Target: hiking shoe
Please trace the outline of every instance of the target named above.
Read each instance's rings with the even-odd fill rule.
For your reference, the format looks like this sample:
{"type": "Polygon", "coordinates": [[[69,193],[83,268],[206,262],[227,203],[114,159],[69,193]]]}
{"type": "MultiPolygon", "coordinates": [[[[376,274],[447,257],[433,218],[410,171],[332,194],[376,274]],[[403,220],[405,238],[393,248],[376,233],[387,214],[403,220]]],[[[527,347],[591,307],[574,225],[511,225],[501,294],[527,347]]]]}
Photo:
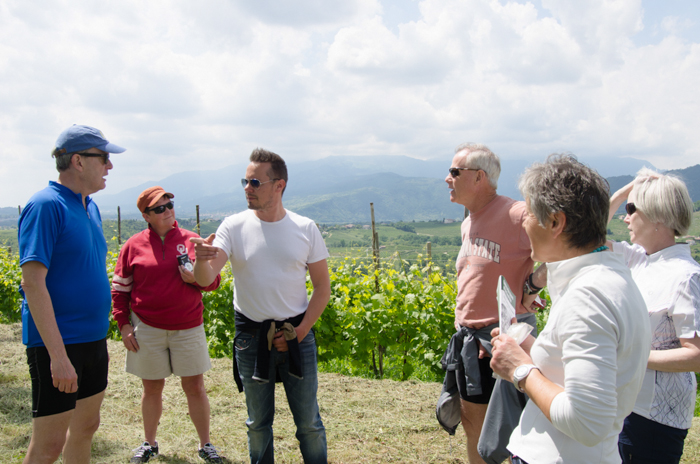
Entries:
{"type": "Polygon", "coordinates": [[[223,459],[218,455],[218,450],[210,443],[206,443],[203,447],[199,449],[199,457],[203,459],[206,463],[224,463],[223,459]]]}
{"type": "Polygon", "coordinates": [[[132,463],[145,463],[149,461],[149,459],[158,455],[158,445],[152,446],[145,440],[142,445],[132,451],[136,452],[130,461],[132,463]]]}

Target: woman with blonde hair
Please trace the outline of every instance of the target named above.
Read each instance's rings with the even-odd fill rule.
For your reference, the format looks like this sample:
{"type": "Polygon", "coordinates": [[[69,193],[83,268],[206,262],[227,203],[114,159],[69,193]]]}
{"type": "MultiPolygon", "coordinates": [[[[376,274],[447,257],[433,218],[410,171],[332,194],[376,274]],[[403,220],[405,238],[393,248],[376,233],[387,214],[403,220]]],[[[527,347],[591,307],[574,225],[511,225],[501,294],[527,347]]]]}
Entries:
{"type": "Polygon", "coordinates": [[[695,402],[696,378],[692,371],[700,371],[700,265],[691,257],[689,244],[676,243],[676,237],[686,234],[692,222],[693,206],[686,185],[676,177],[660,174],[645,168],[639,171],[635,179],[611,196],[609,220],[627,198],[625,222],[630,232],[631,245],[625,242],[607,242],[613,251],[622,255],[643,295],[648,310],[651,329],[651,350],[643,383],[632,413],[625,420],[618,444],[623,463],[678,463],[683,453],[684,440],[692,423],[695,402]]]}

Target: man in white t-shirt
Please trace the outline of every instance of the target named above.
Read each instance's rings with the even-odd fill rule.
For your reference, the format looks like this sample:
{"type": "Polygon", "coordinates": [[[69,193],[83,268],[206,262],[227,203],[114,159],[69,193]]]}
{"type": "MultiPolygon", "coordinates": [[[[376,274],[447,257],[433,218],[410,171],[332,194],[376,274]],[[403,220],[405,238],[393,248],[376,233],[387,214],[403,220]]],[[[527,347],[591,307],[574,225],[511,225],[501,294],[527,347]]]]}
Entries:
{"type": "Polygon", "coordinates": [[[234,365],[234,380],[245,393],[248,412],[248,443],[251,462],[258,463],[273,462],[274,385],[276,380],[283,383],[296,426],[302,455],[306,463],[327,463],[326,435],[316,398],[318,382],[315,338],[312,328],[324,310],[330,298],[330,282],[327,264],[328,251],[314,221],[284,209],[281,199],[287,183],[287,169],[284,160],[277,154],[259,148],[253,151],[243,183],[249,210],[225,218],[216,233],[205,239],[191,238],[196,245],[195,278],[199,284],[212,281],[229,260],[234,277],[234,309],[236,313],[236,327],[234,365]],[[306,285],[307,268],[314,292],[308,300],[306,285]]]}

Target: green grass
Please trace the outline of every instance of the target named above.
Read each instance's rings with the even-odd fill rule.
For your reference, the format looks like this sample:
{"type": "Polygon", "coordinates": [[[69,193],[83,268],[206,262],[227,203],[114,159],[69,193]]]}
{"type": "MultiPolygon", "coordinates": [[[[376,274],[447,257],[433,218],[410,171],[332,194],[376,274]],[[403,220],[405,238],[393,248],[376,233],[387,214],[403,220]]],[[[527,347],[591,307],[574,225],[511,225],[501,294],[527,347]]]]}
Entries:
{"type": "MultiPolygon", "coordinates": [[[[427,259],[428,251],[426,242],[431,242],[431,253],[432,259],[435,264],[444,268],[453,265],[460,248],[461,239],[459,223],[447,224],[436,222],[412,222],[398,224],[412,228],[416,232],[397,229],[390,225],[380,224],[376,226],[380,245],[379,255],[382,260],[399,254],[402,259],[412,262],[427,259]]],[[[352,229],[344,226],[321,226],[322,231],[331,256],[336,257],[372,258],[371,242],[371,230],[362,228],[362,225],[355,225],[352,229]]]]}
{"type": "MultiPolygon", "coordinates": [[[[343,370],[341,363],[336,366],[324,366],[319,376],[318,401],[328,437],[329,463],[438,463],[467,464],[466,440],[461,430],[452,438],[438,426],[433,413],[442,384],[435,382],[378,380],[332,373],[326,368],[343,370]]],[[[122,464],[128,462],[134,448],[143,440],[140,406],[141,385],[137,377],[124,373],[125,350],[120,342],[109,340],[108,345],[110,357],[109,384],[101,410],[100,426],[93,440],[92,461],[103,464],[122,464]]],[[[31,388],[20,324],[0,324],[0,349],[4,355],[0,358],[0,463],[15,464],[22,463],[31,435],[31,388]]],[[[212,359],[213,368],[205,374],[205,384],[211,406],[211,440],[220,449],[227,463],[248,463],[245,426],[246,413],[244,395],[238,393],[231,377],[231,361],[227,359],[212,359]]],[[[171,377],[166,380],[164,392],[164,410],[158,433],[161,455],[151,462],[178,464],[203,462],[196,455],[196,434],[187,414],[186,402],[177,377],[171,377]]],[[[277,388],[275,398],[275,461],[284,464],[302,462],[294,432],[294,425],[282,388],[277,388]]],[[[700,418],[696,417],[686,439],[682,464],[700,463],[700,418]]]]}
{"type": "Polygon", "coordinates": [[[415,226],[416,233],[425,235],[440,236],[461,237],[461,222],[457,222],[449,224],[430,222],[420,222],[420,223],[411,224],[415,226]]]}
{"type": "MultiPolygon", "coordinates": [[[[466,439],[460,434],[452,438],[438,425],[434,413],[435,403],[442,386],[436,382],[378,380],[340,375],[335,373],[319,373],[318,403],[327,432],[329,463],[440,463],[467,464],[466,439]]],[[[125,349],[121,343],[109,340],[108,345],[110,357],[109,385],[102,405],[100,426],[93,439],[92,462],[103,464],[123,464],[129,461],[133,449],[143,441],[143,434],[140,407],[141,384],[138,378],[124,372],[125,349]]],[[[0,374],[0,463],[20,464],[25,454],[31,434],[31,388],[24,347],[21,343],[20,324],[0,325],[0,374]]],[[[244,395],[238,392],[231,376],[231,361],[227,359],[212,359],[213,368],[205,374],[205,383],[211,407],[211,440],[221,451],[226,463],[248,463],[245,419],[246,411],[244,395]]],[[[197,446],[196,433],[188,416],[185,398],[177,378],[166,378],[164,393],[164,409],[157,434],[161,453],[152,463],[202,463],[196,453],[197,446]]],[[[280,385],[276,388],[274,434],[276,463],[302,463],[292,418],[283,389],[280,385]]]]}

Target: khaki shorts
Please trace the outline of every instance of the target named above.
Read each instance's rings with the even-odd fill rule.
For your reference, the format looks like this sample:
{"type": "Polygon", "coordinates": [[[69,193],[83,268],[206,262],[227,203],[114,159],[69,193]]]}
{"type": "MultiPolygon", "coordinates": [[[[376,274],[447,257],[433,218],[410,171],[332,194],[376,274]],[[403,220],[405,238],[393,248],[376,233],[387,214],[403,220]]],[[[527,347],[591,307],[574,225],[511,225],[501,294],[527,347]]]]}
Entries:
{"type": "Polygon", "coordinates": [[[144,323],[132,311],[131,318],[135,336],[139,347],[138,352],[127,351],[125,371],[147,380],[154,380],[163,379],[173,374],[182,377],[187,377],[202,374],[211,368],[206,337],[203,325],[185,330],[166,330],[152,327],[144,323]]]}

